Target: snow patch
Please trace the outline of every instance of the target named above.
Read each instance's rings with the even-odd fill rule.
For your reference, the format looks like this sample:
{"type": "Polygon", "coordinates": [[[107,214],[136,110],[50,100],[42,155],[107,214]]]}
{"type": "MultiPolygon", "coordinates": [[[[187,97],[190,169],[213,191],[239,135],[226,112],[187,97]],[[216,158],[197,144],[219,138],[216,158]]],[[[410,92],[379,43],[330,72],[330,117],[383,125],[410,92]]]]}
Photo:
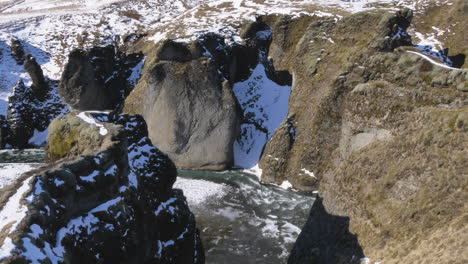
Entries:
{"type": "Polygon", "coordinates": [[[226,194],[228,186],[224,184],[220,184],[204,180],[187,179],[178,177],[174,185],[174,188],[178,188],[183,190],[185,197],[187,197],[187,201],[192,205],[200,205],[208,199],[220,199],[226,194]]]}
{"type": "MultiPolygon", "coordinates": [[[[31,189],[30,184],[34,177],[30,177],[24,181],[21,187],[11,196],[6,204],[1,208],[0,215],[0,230],[3,230],[7,235],[13,233],[22,220],[26,215],[27,209],[27,205],[20,203],[26,193],[31,189]],[[8,224],[10,226],[7,228],[8,224]]],[[[7,257],[11,255],[11,250],[15,247],[12,243],[11,239],[5,239],[0,249],[0,259],[7,257]]]]}
{"type": "Polygon", "coordinates": [[[451,70],[458,70],[460,71],[461,69],[451,67],[446,65],[447,64],[440,63],[434,60],[428,56],[420,53],[418,52],[410,51],[406,51],[406,52],[415,54],[425,59],[431,63],[437,66],[451,70]]]}
{"type": "Polygon", "coordinates": [[[0,165],[0,188],[2,188],[12,183],[20,176],[24,173],[31,170],[35,169],[37,166],[37,164],[33,164],[11,163],[3,163],[1,164],[0,165]]]}
{"type": "Polygon", "coordinates": [[[302,171],[307,175],[313,178],[317,178],[314,173],[304,168],[300,170],[302,171]]]}
{"type": "Polygon", "coordinates": [[[36,129],[35,128],[33,136],[29,139],[28,143],[34,146],[41,146],[45,145],[47,141],[48,129],[48,128],[43,131],[40,131],[36,129]]]}
{"type": "Polygon", "coordinates": [[[257,173],[261,170],[257,170],[259,160],[264,147],[275,131],[287,116],[288,110],[288,102],[291,91],[291,86],[281,86],[272,81],[266,75],[264,64],[258,64],[249,78],[245,81],[234,84],[233,90],[242,108],[245,122],[241,126],[241,133],[240,137],[234,144],[234,163],[236,167],[248,169],[257,173]]]}
{"type": "Polygon", "coordinates": [[[100,135],[104,136],[107,135],[108,131],[104,126],[104,125],[97,123],[97,121],[93,118],[88,116],[87,113],[97,113],[95,112],[82,112],[80,113],[76,116],[82,119],[82,120],[99,128],[99,131],[100,135]]]}
{"type": "Polygon", "coordinates": [[[290,189],[292,189],[293,185],[288,181],[286,180],[287,181],[283,181],[281,185],[278,187],[280,187],[287,190],[290,189]]]}

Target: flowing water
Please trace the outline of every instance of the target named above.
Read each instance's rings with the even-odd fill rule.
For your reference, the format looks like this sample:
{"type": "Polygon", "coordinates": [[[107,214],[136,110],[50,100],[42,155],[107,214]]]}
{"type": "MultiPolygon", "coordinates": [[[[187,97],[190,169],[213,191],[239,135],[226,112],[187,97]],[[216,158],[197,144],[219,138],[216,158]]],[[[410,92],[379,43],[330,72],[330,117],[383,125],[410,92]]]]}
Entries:
{"type": "Polygon", "coordinates": [[[200,230],[208,264],[233,263],[286,263],[290,251],[308,217],[314,198],[297,192],[285,190],[275,186],[260,184],[256,177],[237,171],[230,171],[219,173],[209,172],[179,171],[179,177],[174,187],[182,189],[188,200],[189,205],[197,220],[197,225],[200,230]]]}
{"type": "MultiPolygon", "coordinates": [[[[197,225],[200,230],[205,250],[207,264],[215,264],[286,263],[289,253],[307,218],[314,199],[313,197],[297,192],[285,190],[275,186],[261,184],[256,177],[239,171],[211,172],[179,171],[179,177],[174,187],[183,190],[192,211],[196,217],[197,225]]],[[[44,150],[0,150],[0,188],[11,183],[24,172],[40,167],[44,162],[44,150]]]]}
{"type": "Polygon", "coordinates": [[[39,149],[32,149],[28,150],[0,150],[0,188],[10,184],[18,177],[23,173],[39,167],[43,165],[45,161],[44,156],[44,151],[39,149]]]}

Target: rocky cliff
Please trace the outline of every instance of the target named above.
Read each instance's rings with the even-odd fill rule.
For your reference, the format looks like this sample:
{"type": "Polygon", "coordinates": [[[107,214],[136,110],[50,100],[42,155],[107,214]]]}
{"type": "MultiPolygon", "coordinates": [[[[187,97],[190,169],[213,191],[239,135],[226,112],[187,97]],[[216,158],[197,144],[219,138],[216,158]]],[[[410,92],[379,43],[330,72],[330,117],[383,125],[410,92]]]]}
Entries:
{"type": "Polygon", "coordinates": [[[386,263],[461,263],[467,259],[463,252],[463,245],[466,241],[461,234],[466,233],[464,202],[467,198],[462,191],[467,187],[466,160],[467,149],[466,130],[468,96],[466,90],[468,71],[449,67],[411,47],[411,38],[405,31],[410,25],[412,13],[409,9],[395,13],[365,12],[345,17],[338,21],[307,17],[292,19],[288,17],[270,17],[266,19],[274,32],[269,54],[277,69],[289,71],[294,77],[292,92],[289,102],[289,116],[268,143],[264,151],[260,165],[263,169],[262,180],[279,184],[287,179],[296,188],[307,191],[318,190],[323,199],[323,213],[313,213],[290,258],[290,263],[302,263],[306,259],[322,263],[347,263],[361,252],[371,260],[386,263]],[[349,217],[349,232],[357,236],[358,244],[351,247],[341,247],[349,242],[348,235],[338,236],[327,227],[322,230],[311,227],[330,217],[323,216],[349,217]],[[323,244],[310,241],[324,236],[331,243],[323,244]]]}
{"type": "Polygon", "coordinates": [[[136,53],[130,54],[126,54],[118,51],[113,45],[103,47],[96,46],[88,50],[78,49],[73,50],[69,55],[68,62],[63,71],[58,91],[61,96],[62,100],[74,109],[83,110],[113,110],[119,107],[124,99],[133,88],[134,82],[139,76],[132,77],[133,69],[139,65],[143,58],[143,54],[136,53]]]}
{"type": "Polygon", "coordinates": [[[172,189],[176,176],[175,167],[169,158],[153,146],[147,137],[146,125],[142,118],[137,116],[120,116],[111,121],[106,113],[74,112],[56,119],[51,123],[48,139],[48,156],[53,163],[22,175],[17,181],[1,190],[0,201],[1,224],[0,229],[0,260],[4,263],[144,263],[204,263],[204,253],[194,218],[181,191],[172,189]]]}
{"type": "Polygon", "coordinates": [[[4,132],[0,136],[3,138],[4,146],[8,144],[9,147],[20,148],[26,148],[32,146],[40,146],[45,144],[45,138],[42,134],[47,134],[46,130],[51,121],[56,117],[68,111],[67,107],[61,100],[57,93],[57,82],[44,78],[41,67],[31,55],[27,54],[24,58],[24,67],[33,82],[30,86],[26,84],[20,79],[12,88],[8,100],[7,121],[5,125],[4,132]]]}

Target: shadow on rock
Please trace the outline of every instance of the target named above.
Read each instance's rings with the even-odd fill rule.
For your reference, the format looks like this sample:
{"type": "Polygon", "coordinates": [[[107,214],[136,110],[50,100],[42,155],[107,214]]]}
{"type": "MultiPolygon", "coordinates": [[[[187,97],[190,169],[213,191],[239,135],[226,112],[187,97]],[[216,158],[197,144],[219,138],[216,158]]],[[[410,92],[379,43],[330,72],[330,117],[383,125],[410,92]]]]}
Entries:
{"type": "Polygon", "coordinates": [[[359,260],[364,257],[362,249],[358,242],[357,236],[349,232],[349,217],[345,217],[332,215],[327,212],[323,205],[321,197],[317,197],[312,208],[308,219],[299,236],[288,260],[288,264],[298,264],[307,263],[311,264],[348,263],[359,263],[359,260]]]}

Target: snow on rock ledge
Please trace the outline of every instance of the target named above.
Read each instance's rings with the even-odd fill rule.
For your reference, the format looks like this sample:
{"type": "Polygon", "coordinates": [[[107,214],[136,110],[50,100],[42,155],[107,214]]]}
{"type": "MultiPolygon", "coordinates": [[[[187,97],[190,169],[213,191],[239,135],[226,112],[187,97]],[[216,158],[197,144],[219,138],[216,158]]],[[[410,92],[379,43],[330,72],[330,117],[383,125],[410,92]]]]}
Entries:
{"type": "MultiPolygon", "coordinates": [[[[105,123],[110,133],[93,145],[93,153],[83,154],[84,149],[77,148],[72,150],[73,155],[62,155],[66,158],[37,170],[25,173],[12,184],[0,190],[0,262],[5,263],[31,262],[66,263],[204,263],[204,255],[194,218],[181,191],[172,189],[176,176],[175,167],[168,157],[153,146],[147,136],[146,125],[141,117],[133,116],[119,116],[113,123],[105,123]]],[[[57,127],[63,128],[64,141],[72,142],[77,146],[88,144],[92,137],[81,137],[73,132],[72,126],[82,127],[93,126],[76,117],[76,112],[56,120],[57,127]],[[58,127],[57,122],[67,123],[58,127]]],[[[104,112],[92,116],[101,122],[110,118],[104,112]]],[[[53,128],[49,128],[50,134],[57,133],[53,128]]]]}

